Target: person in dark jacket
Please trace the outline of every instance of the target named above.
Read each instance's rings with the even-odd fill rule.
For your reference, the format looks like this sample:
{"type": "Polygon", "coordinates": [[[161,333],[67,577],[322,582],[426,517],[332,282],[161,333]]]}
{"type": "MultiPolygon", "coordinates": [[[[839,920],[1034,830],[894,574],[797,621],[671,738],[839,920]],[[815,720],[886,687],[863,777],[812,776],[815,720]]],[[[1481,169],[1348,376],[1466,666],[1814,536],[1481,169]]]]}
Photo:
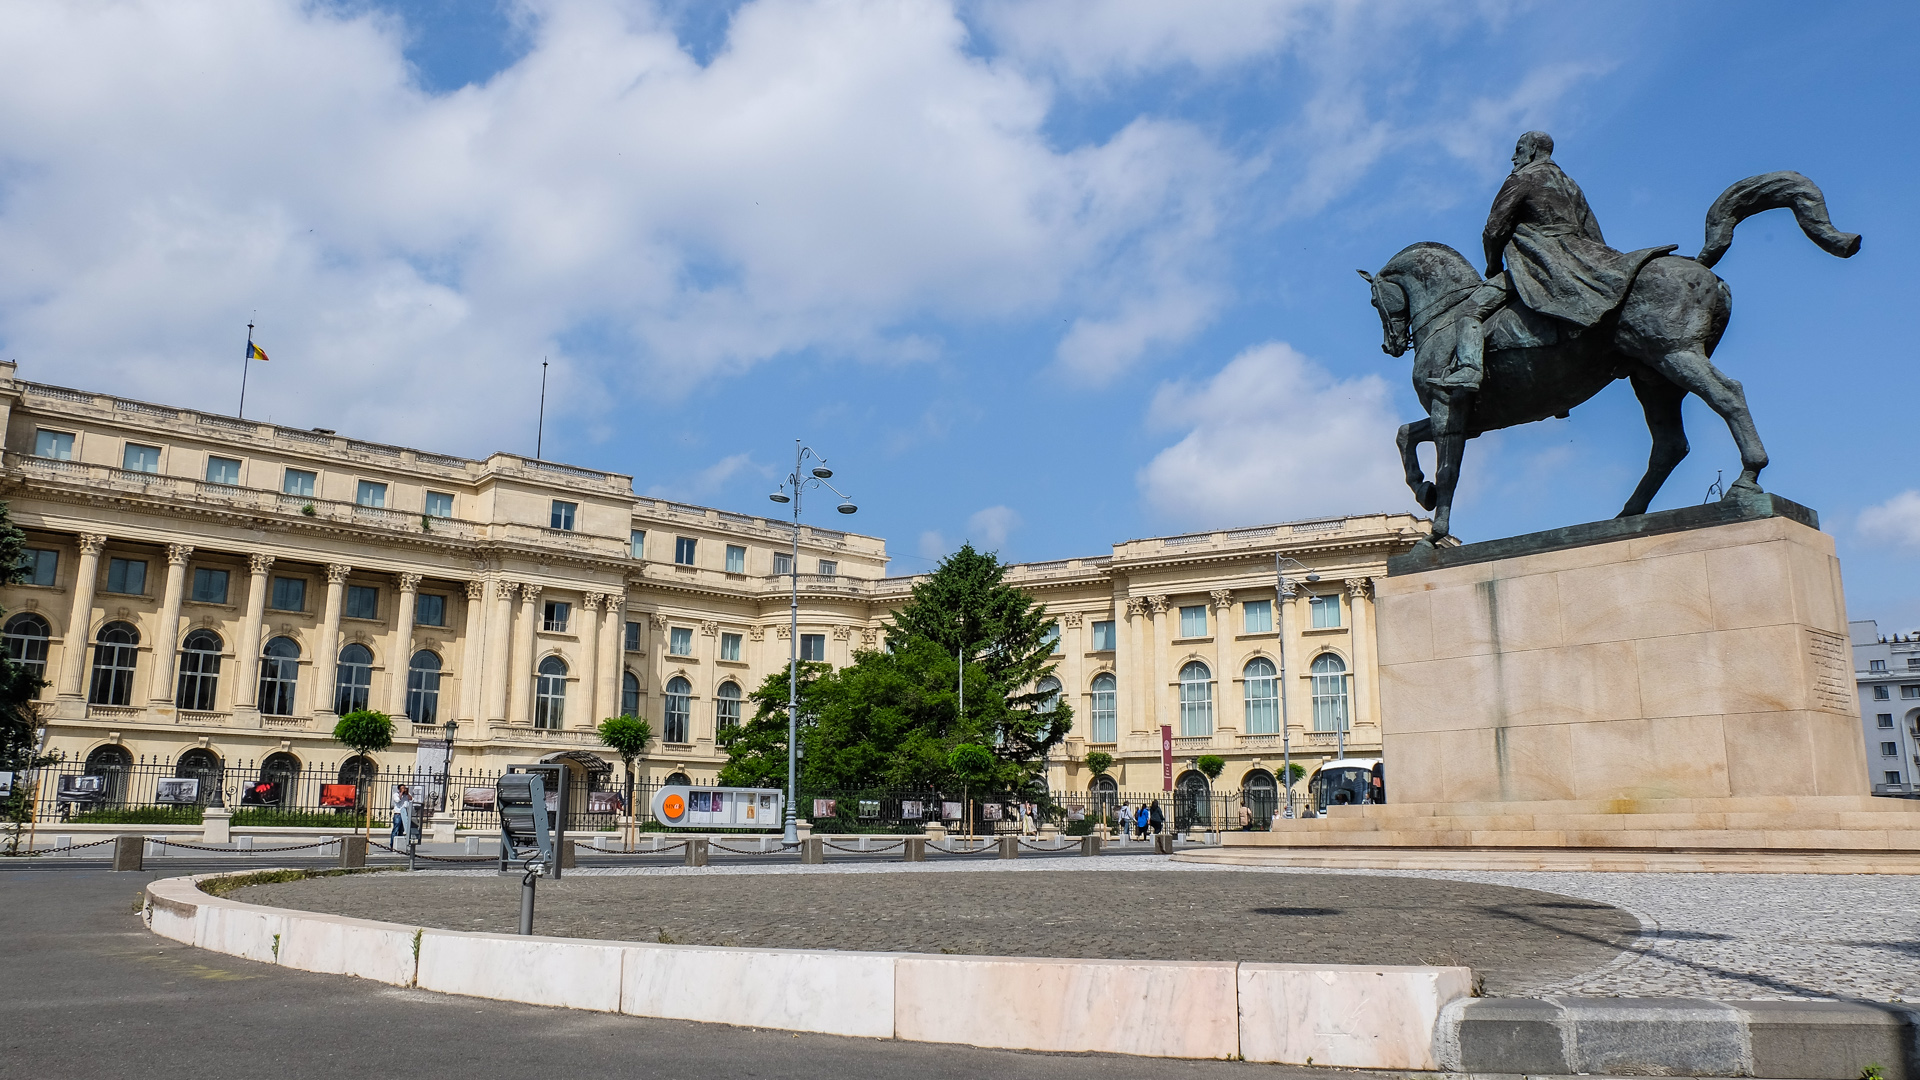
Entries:
{"type": "Polygon", "coordinates": [[[1163,830],[1164,822],[1164,816],[1157,800],[1150,802],[1148,813],[1148,824],[1152,833],[1157,835],[1163,830]]]}

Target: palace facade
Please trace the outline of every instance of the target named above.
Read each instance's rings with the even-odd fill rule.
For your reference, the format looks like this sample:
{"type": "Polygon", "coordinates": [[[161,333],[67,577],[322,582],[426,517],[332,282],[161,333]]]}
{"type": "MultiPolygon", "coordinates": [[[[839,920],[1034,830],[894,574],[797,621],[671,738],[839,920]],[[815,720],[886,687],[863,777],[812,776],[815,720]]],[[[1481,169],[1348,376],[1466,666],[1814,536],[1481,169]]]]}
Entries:
{"type": "MultiPolygon", "coordinates": [[[[348,756],[330,737],[338,714],[366,706],[394,715],[397,739],[378,764],[402,768],[453,722],[455,769],[491,769],[568,752],[596,752],[598,720],[625,712],[649,718],[659,740],[641,764],[645,777],[710,779],[724,761],[715,732],[742,719],[745,695],[789,659],[789,589],[798,578],[800,655],[841,665],[867,647],[916,579],[889,575],[883,539],[802,525],[796,567],[788,522],[634,495],[631,477],[503,453],[473,460],[19,380],[13,363],[0,363],[0,493],[28,538],[27,581],[0,589],[9,655],[42,669],[50,748],[78,761],[175,761],[300,769],[348,756]]],[[[1059,620],[1059,682],[1075,709],[1075,730],[1048,770],[1056,791],[1088,790],[1087,752],[1113,754],[1112,780],[1124,791],[1161,787],[1160,726],[1171,727],[1178,772],[1206,753],[1228,759],[1219,786],[1268,786],[1280,762],[1283,716],[1295,761],[1379,754],[1380,736],[1370,581],[1426,531],[1423,519],[1391,513],[1126,541],[1098,556],[1012,566],[1009,581],[1033,592],[1059,620]],[[1274,573],[1279,555],[1299,562],[1282,593],[1274,573]]]]}

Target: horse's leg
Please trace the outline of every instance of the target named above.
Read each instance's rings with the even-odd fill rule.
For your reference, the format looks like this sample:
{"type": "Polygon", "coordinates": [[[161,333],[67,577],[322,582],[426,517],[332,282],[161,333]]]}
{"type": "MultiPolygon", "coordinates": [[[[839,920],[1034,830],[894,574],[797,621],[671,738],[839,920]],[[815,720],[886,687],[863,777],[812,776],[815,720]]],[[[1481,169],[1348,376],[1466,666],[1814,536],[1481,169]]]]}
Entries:
{"type": "Polygon", "coordinates": [[[1761,493],[1756,477],[1768,465],[1768,456],[1757,432],[1740,382],[1720,372],[1699,348],[1671,352],[1651,362],[1655,370],[1683,388],[1696,394],[1726,421],[1739,452],[1742,464],[1741,476],[1728,488],[1727,496],[1761,493]]]}
{"type": "Polygon", "coordinates": [[[1420,443],[1433,441],[1432,419],[1425,418],[1402,426],[1397,434],[1397,443],[1402,457],[1406,481],[1422,508],[1430,511],[1434,509],[1437,492],[1433,483],[1426,480],[1417,457],[1417,447],[1420,443]]]}
{"type": "Polygon", "coordinates": [[[1436,452],[1436,501],[1433,507],[1434,516],[1430,536],[1436,540],[1449,534],[1451,506],[1459,476],[1466,438],[1466,421],[1464,407],[1464,394],[1456,395],[1436,395],[1430,407],[1434,443],[1436,452]]]}
{"type": "Polygon", "coordinates": [[[1634,390],[1642,405],[1652,440],[1652,444],[1647,471],[1619,516],[1633,516],[1645,513],[1652,499],[1689,450],[1682,422],[1682,404],[1687,391],[1651,369],[1637,366],[1631,376],[1634,390]]]}

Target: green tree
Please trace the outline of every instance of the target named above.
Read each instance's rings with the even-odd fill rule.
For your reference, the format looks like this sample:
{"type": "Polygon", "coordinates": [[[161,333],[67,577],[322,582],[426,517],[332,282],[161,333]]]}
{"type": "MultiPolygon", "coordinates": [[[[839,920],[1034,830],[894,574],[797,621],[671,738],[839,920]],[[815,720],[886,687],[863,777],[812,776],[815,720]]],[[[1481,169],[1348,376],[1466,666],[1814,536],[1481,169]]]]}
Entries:
{"type": "Polygon", "coordinates": [[[1113,756],[1103,751],[1092,751],[1085,756],[1084,762],[1090,773],[1095,777],[1101,776],[1110,770],[1114,762],[1113,756]]]}
{"type": "Polygon", "coordinates": [[[602,744],[618,753],[624,765],[626,790],[625,801],[627,816],[630,823],[636,815],[633,805],[634,787],[634,760],[644,754],[653,737],[651,726],[647,721],[628,714],[604,719],[596,731],[602,744]]]}
{"type": "MultiPolygon", "coordinates": [[[[389,714],[363,709],[350,712],[340,717],[333,732],[335,740],[360,755],[365,756],[384,751],[392,745],[393,725],[389,714]]],[[[365,807],[365,827],[370,833],[371,811],[371,799],[364,791],[361,797],[365,807]]]]}
{"type": "Polygon", "coordinates": [[[1216,780],[1224,770],[1226,762],[1222,756],[1210,754],[1205,754],[1196,758],[1194,763],[1197,769],[1211,781],[1216,780]]]}
{"type": "MultiPolygon", "coordinates": [[[[12,793],[0,802],[0,821],[4,821],[9,855],[18,853],[25,825],[32,820],[38,769],[59,760],[58,754],[40,754],[40,722],[35,698],[45,682],[29,669],[12,661],[0,650],[0,770],[14,773],[12,793]]],[[[27,571],[21,564],[25,541],[24,533],[12,524],[6,503],[0,501],[0,584],[13,584],[25,579],[27,571]]]]}

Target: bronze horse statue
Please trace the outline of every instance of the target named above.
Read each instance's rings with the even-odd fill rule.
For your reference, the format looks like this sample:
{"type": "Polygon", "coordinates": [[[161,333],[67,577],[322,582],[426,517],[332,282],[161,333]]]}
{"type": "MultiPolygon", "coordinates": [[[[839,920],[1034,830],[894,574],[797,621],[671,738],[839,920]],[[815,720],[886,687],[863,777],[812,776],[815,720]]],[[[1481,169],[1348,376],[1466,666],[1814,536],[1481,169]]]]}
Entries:
{"type": "Polygon", "coordinates": [[[1768,209],[1791,208],[1802,231],[1822,249],[1844,259],[1858,252],[1861,237],[1834,229],[1820,188],[1797,172],[1777,172],[1748,178],[1728,187],[1707,212],[1705,246],[1696,258],[1663,254],[1668,248],[1638,253],[1640,268],[1621,304],[1597,325],[1577,334],[1513,302],[1486,322],[1485,374],[1479,391],[1451,391],[1431,385],[1450,357],[1422,352],[1429,334],[1451,321],[1449,315],[1483,279],[1471,263],[1450,246],[1425,241],[1405,248],[1368,279],[1384,330],[1383,352],[1396,357],[1414,349],[1413,383],[1429,418],[1402,426],[1397,438],[1408,483],[1421,507],[1434,512],[1431,539],[1446,537],[1465,441],[1482,433],[1568,414],[1617,378],[1629,378],[1642,405],[1653,443],[1647,470],[1619,516],[1641,515],[1688,450],[1680,409],[1686,393],[1696,394],[1727,422],[1739,451],[1743,471],[1725,494],[1728,499],[1761,492],[1756,477],[1769,462],[1739,382],[1722,373],[1710,359],[1729,321],[1732,300],[1726,284],[1710,269],[1729,248],[1735,226],[1745,218],[1768,209]],[[1435,481],[1424,478],[1415,450],[1421,441],[1436,445],[1435,481]]]}

